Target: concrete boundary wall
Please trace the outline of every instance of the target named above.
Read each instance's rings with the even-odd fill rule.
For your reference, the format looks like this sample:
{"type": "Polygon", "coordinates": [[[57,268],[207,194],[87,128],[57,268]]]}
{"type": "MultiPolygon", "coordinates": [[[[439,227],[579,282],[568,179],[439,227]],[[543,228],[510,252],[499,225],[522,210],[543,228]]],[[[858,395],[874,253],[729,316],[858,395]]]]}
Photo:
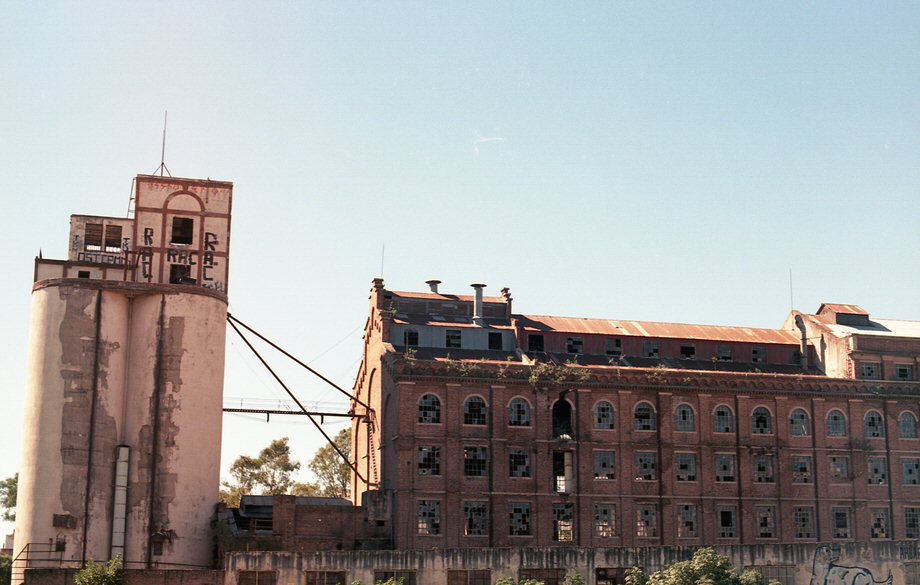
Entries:
{"type": "MultiPolygon", "coordinates": [[[[596,585],[595,569],[623,569],[636,566],[652,571],[691,557],[696,547],[590,548],[496,548],[413,551],[336,551],[308,553],[262,552],[240,552],[228,554],[225,561],[226,577],[225,585],[237,585],[240,571],[267,571],[264,576],[278,585],[306,585],[306,571],[334,571],[347,573],[346,584],[356,580],[366,584],[373,584],[375,571],[413,571],[418,585],[446,585],[448,570],[491,570],[491,583],[501,577],[520,578],[521,569],[564,568],[566,574],[578,573],[585,578],[586,585],[596,585]]],[[[810,543],[793,545],[775,544],[714,547],[719,553],[728,556],[739,571],[749,567],[770,566],[764,573],[769,577],[778,579],[788,585],[920,585],[920,558],[917,541],[810,543]]]]}

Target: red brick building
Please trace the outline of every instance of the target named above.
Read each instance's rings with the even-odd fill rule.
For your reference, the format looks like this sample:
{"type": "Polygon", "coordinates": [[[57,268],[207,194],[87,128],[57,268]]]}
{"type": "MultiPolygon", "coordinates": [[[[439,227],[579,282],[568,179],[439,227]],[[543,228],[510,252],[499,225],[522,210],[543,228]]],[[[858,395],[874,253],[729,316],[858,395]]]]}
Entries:
{"type": "Polygon", "coordinates": [[[483,285],[475,285],[472,297],[439,293],[434,280],[428,293],[388,291],[379,278],[372,285],[363,359],[354,394],[373,409],[371,413],[357,403],[353,451],[361,477],[353,478],[355,503],[374,504],[369,519],[399,549],[491,547],[628,547],[670,545],[803,543],[917,539],[920,535],[920,441],[918,433],[920,322],[873,320],[857,306],[825,304],[815,315],[792,313],[781,330],[515,315],[507,288],[497,297],[482,297],[483,285]]]}

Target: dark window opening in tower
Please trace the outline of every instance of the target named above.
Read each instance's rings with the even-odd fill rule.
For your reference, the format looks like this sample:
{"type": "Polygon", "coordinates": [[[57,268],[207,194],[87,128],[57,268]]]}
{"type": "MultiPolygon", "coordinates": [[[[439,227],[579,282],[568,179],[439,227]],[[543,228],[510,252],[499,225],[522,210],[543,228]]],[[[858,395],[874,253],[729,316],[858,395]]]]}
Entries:
{"type": "Polygon", "coordinates": [[[194,220],[190,218],[183,218],[178,217],[173,218],[172,227],[172,232],[170,242],[172,244],[183,244],[188,245],[192,244],[194,228],[194,220]]]}
{"type": "Polygon", "coordinates": [[[181,264],[170,264],[170,278],[169,280],[170,284],[197,284],[197,282],[191,275],[190,266],[181,264]]]}

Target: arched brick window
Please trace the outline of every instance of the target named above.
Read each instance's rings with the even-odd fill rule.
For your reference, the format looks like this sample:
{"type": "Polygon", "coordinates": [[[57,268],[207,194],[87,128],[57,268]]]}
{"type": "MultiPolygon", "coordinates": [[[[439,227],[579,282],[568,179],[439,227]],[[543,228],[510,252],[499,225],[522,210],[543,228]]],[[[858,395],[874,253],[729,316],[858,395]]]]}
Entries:
{"type": "Polygon", "coordinates": [[[478,396],[469,396],[464,403],[464,424],[471,425],[486,425],[486,404],[484,400],[478,396]]]}
{"type": "Polygon", "coordinates": [[[883,421],[882,416],[876,411],[870,411],[866,413],[864,420],[864,436],[868,438],[877,438],[885,436],[883,421]]]}
{"type": "Polygon", "coordinates": [[[524,398],[516,397],[509,402],[508,413],[508,422],[509,426],[517,426],[530,427],[530,405],[524,398]]]}
{"type": "Polygon", "coordinates": [[[695,421],[693,409],[687,404],[681,404],[676,408],[674,417],[675,431],[680,432],[695,432],[695,421]]]}
{"type": "Polygon", "coordinates": [[[752,434],[772,434],[772,416],[768,409],[764,407],[756,407],[752,414],[752,434]]]}
{"type": "Polygon", "coordinates": [[[734,432],[733,417],[732,411],[725,405],[720,405],[714,410],[713,417],[713,432],[720,433],[730,433],[734,432]]]}
{"type": "Polygon", "coordinates": [[[646,402],[640,402],[635,406],[634,413],[634,430],[642,431],[643,430],[656,430],[656,423],[654,410],[650,404],[646,402]]]}
{"type": "Polygon", "coordinates": [[[845,417],[842,411],[835,409],[829,412],[827,416],[827,436],[844,436],[845,432],[846,422],[845,417]]]}
{"type": "Polygon", "coordinates": [[[899,436],[903,439],[912,439],[917,438],[917,419],[911,412],[902,412],[899,418],[899,436]]]}
{"type": "Polygon", "coordinates": [[[440,400],[435,394],[425,394],[420,398],[418,405],[418,422],[431,424],[440,423],[441,413],[440,400]]]}
{"type": "Polygon", "coordinates": [[[612,404],[606,401],[599,401],[594,406],[594,429],[614,429],[614,410],[612,404]]]}
{"type": "Polygon", "coordinates": [[[794,409],[790,416],[790,434],[794,436],[808,436],[811,434],[810,425],[810,420],[808,415],[803,409],[794,409]]]}

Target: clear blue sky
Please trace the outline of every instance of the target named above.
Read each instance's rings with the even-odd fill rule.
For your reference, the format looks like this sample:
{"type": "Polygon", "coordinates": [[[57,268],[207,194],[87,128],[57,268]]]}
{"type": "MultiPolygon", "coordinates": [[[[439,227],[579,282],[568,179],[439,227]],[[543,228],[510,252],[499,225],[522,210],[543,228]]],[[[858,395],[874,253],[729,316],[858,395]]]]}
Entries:
{"type": "MultiPolygon", "coordinates": [[[[124,215],[133,175],[152,172],[159,163],[163,111],[169,109],[167,164],[173,175],[228,180],[235,182],[230,288],[231,311],[348,388],[356,371],[370,279],[380,273],[382,244],[386,245],[384,275],[390,288],[422,290],[426,278],[438,277],[447,292],[466,292],[471,281],[512,288],[516,312],[778,327],[790,308],[788,270],[793,269],[795,308],[812,311],[823,301],[857,303],[877,317],[919,319],[920,169],[920,3],[557,3],[436,3],[25,2],[0,0],[0,213],[3,325],[7,348],[0,356],[0,478],[17,470],[33,256],[65,257],[69,213],[124,215]]],[[[240,452],[254,453],[275,437],[288,435],[304,464],[321,442],[301,419],[268,424],[250,418],[225,416],[224,469],[240,452]]],[[[277,398],[282,395],[235,338],[228,346],[227,397],[277,398]]],[[[302,376],[289,379],[305,400],[335,401],[323,384],[302,376]]]]}

